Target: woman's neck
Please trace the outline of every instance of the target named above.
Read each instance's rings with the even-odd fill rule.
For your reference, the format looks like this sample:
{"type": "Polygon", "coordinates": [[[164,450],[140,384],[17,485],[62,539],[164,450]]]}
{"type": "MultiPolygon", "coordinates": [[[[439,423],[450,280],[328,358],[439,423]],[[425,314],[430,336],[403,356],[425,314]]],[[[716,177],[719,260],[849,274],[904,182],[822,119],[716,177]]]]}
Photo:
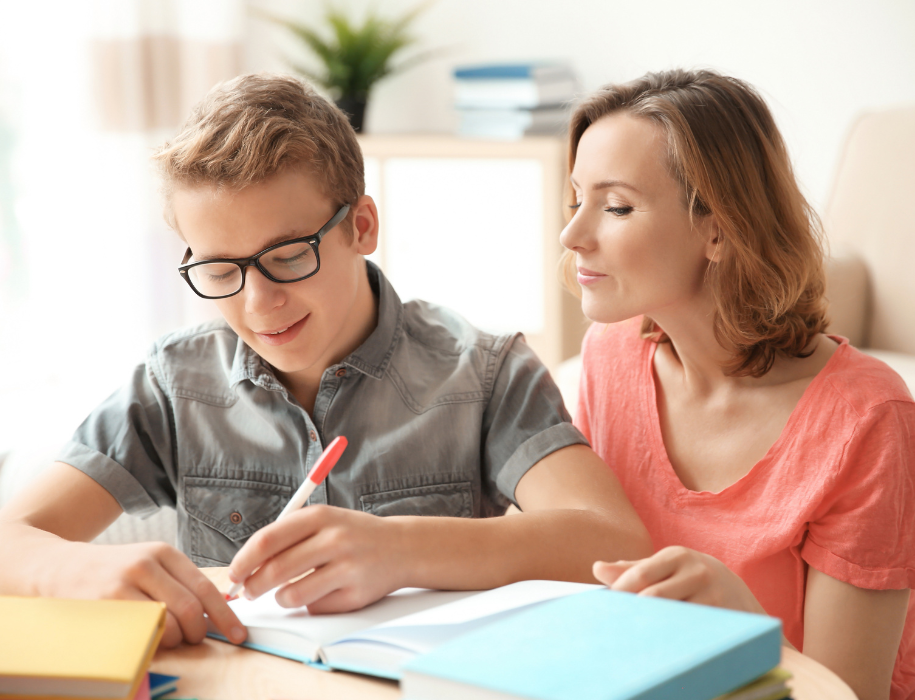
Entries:
{"type": "Polygon", "coordinates": [[[669,340],[665,353],[674,364],[686,389],[702,394],[712,393],[740,379],[726,375],[726,368],[733,357],[716,339],[714,329],[715,306],[710,296],[650,313],[650,317],[669,340]]]}
{"type": "Polygon", "coordinates": [[[734,354],[719,343],[714,332],[715,304],[709,295],[677,307],[669,307],[649,315],[670,341],[664,355],[676,371],[683,388],[696,395],[708,395],[724,390],[777,385],[815,376],[825,365],[839,345],[824,335],[818,335],[812,339],[805,350],[806,357],[790,358],[779,355],[770,370],[762,377],[734,376],[727,374],[727,368],[734,359],[734,354]]]}

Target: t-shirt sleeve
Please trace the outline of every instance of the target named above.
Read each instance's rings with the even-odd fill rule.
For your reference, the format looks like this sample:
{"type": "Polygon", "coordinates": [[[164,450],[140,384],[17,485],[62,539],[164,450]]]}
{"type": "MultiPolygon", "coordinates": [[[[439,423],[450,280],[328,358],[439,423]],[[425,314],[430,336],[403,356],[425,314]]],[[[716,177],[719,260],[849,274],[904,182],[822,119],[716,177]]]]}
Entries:
{"type": "Polygon", "coordinates": [[[174,507],[176,500],[174,481],[173,437],[170,404],[155,372],[155,356],[152,352],[146,362],[135,369],[129,382],[98,406],[80,426],[58,456],[58,460],[81,470],[110,492],[126,512],[141,516],[150,515],[162,506],[174,507]]]}
{"type": "Polygon", "coordinates": [[[548,455],[562,448],[577,444],[588,444],[581,432],[573,426],[558,389],[549,372],[519,334],[509,340],[501,364],[497,366],[490,400],[483,416],[482,437],[483,487],[493,491],[497,490],[515,504],[515,487],[529,469],[548,455]]]}
{"type": "Polygon", "coordinates": [[[915,443],[915,403],[904,401],[888,401],[872,408],[861,418],[846,445],[832,488],[815,514],[801,552],[803,558],[811,567],[844,582],[866,589],[896,589],[915,588],[915,443]]]}

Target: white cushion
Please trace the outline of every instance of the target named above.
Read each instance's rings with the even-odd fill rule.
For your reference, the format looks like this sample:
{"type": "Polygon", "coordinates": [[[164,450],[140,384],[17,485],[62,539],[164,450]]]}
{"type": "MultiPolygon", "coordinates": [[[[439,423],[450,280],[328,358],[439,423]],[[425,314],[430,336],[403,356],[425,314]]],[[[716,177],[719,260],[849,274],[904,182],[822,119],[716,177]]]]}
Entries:
{"type": "MultiPolygon", "coordinates": [[[[64,442],[51,440],[39,446],[32,445],[11,450],[0,463],[0,507],[4,504],[36,478],[49,466],[54,462],[64,442]]],[[[162,541],[174,545],[176,541],[176,512],[170,508],[162,508],[150,517],[143,519],[124,513],[94,541],[103,544],[123,544],[152,541],[162,541]]]]}
{"type": "Polygon", "coordinates": [[[911,394],[915,394],[915,356],[905,353],[895,352],[865,348],[863,352],[884,362],[900,375],[907,385],[911,394]]]}

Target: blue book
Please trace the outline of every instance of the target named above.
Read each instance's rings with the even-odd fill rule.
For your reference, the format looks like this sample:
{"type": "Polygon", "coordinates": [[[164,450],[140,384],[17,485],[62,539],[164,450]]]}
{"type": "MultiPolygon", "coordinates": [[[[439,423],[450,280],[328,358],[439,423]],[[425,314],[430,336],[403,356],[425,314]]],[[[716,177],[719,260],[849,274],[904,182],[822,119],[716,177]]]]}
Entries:
{"type": "Polygon", "coordinates": [[[453,74],[455,79],[462,80],[524,80],[547,81],[571,79],[573,75],[569,67],[563,64],[545,63],[507,63],[505,64],[490,64],[455,68],[453,74]]]}
{"type": "Polygon", "coordinates": [[[449,642],[405,665],[401,686],[404,700],[507,700],[517,698],[550,700],[709,700],[738,688],[773,669],[781,660],[781,622],[771,617],[599,589],[550,600],[449,642]]]}
{"type": "Polygon", "coordinates": [[[169,694],[176,692],[177,688],[177,682],[181,677],[151,672],[149,673],[150,685],[150,696],[151,700],[157,700],[169,694]]]}

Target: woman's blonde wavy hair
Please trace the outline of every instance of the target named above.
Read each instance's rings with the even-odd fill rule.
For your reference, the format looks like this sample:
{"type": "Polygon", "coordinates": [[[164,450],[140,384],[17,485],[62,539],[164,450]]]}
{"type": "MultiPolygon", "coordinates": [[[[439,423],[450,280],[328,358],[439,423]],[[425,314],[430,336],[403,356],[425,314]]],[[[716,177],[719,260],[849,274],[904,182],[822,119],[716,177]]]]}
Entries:
{"type": "MultiPolygon", "coordinates": [[[[670,164],[683,189],[690,217],[714,215],[720,229],[718,259],[707,266],[706,281],[715,302],[714,329],[716,340],[734,356],[726,369],[729,375],[760,377],[770,370],[778,356],[803,357],[812,340],[827,326],[825,311],[822,229],[819,219],[799,190],[783,140],[763,99],[748,83],[707,70],[674,70],[648,74],[629,83],[604,86],[577,107],[570,123],[569,167],[572,171],[580,138],[591,124],[616,111],[651,120],[666,132],[670,164]]],[[[641,335],[661,343],[669,340],[651,318],[644,317],[641,335]]],[[[576,292],[574,254],[567,250],[563,268],[567,285],[576,292]]]]}

